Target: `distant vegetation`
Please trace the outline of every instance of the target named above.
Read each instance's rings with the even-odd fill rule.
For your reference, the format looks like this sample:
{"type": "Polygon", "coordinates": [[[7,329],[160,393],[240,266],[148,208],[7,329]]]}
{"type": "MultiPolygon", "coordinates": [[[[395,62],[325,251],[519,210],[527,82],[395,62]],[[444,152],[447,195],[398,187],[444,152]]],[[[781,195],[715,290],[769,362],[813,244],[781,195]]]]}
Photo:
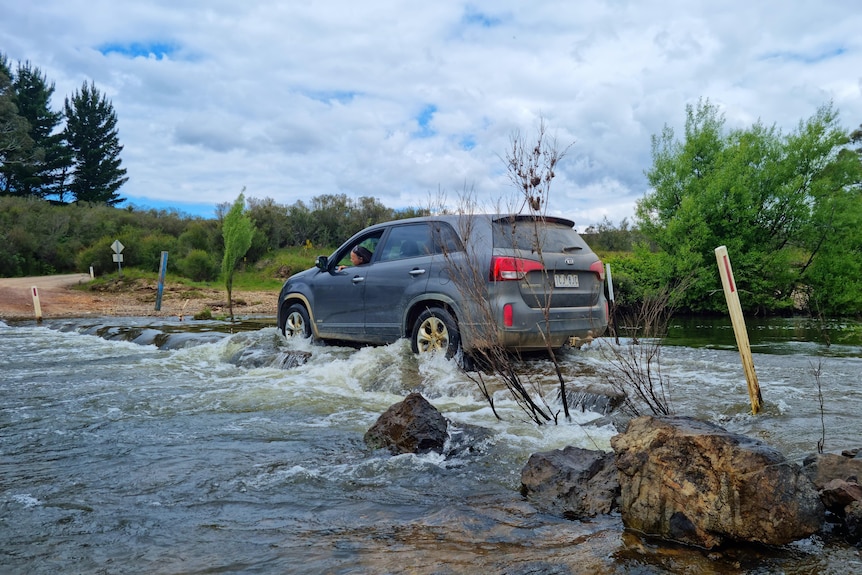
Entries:
{"type": "MultiPolygon", "coordinates": [[[[745,311],[767,314],[805,311],[818,316],[862,316],[862,128],[849,132],[838,125],[838,112],[826,104],[788,135],[759,122],[746,129],[727,129],[719,108],[706,101],[686,107],[685,133],[679,139],[668,126],[652,139],[653,165],[645,172],[651,188],[638,203],[633,221],[603,222],[584,231],[588,242],[612,267],[618,307],[632,309],[673,287],[681,299],[673,304],[680,312],[711,313],[725,310],[713,249],[724,244],[728,249],[745,311]]],[[[102,275],[115,271],[110,244],[118,239],[126,246],[124,267],[157,273],[161,251],[169,251],[169,271],[196,282],[224,281],[221,265],[224,256],[223,225],[230,204],[219,205],[215,219],[192,217],[175,212],[112,207],[124,201],[118,191],[128,178],[121,164],[116,115],[111,104],[90,81],[65,100],[62,112],[49,108],[55,86],[30,62],[12,63],[0,52],[0,276],[8,277],[90,270],[102,275]]],[[[248,198],[246,211],[255,228],[250,248],[238,263],[240,286],[251,269],[268,270],[287,253],[308,255],[301,268],[312,266],[316,254],[324,253],[371,223],[423,214],[423,209],[392,210],[370,197],[351,199],[340,193],[282,206],[269,199],[248,198]]],[[[277,279],[296,268],[278,263],[277,279]]],[[[545,204],[548,214],[557,207],[545,204]]]]}
{"type": "MultiPolygon", "coordinates": [[[[123,269],[132,268],[155,274],[158,270],[161,251],[169,251],[169,273],[197,282],[223,283],[221,266],[224,254],[223,224],[231,203],[220,204],[213,219],[188,216],[174,210],[141,210],[131,207],[122,209],[100,204],[78,203],[60,206],[35,197],[25,198],[0,196],[0,277],[12,277],[89,271],[91,265],[97,275],[117,273],[117,264],[113,262],[111,244],[117,239],[125,246],[123,269]]],[[[317,254],[329,254],[332,248],[363,228],[375,222],[421,215],[424,211],[416,209],[396,211],[385,207],[373,198],[350,199],[345,195],[323,195],[312,199],[309,204],[300,201],[288,206],[278,204],[271,200],[247,199],[245,212],[255,225],[251,246],[240,262],[241,288],[250,281],[248,274],[260,273],[270,276],[261,278],[261,285],[277,285],[290,274],[312,266],[317,254]]]]}

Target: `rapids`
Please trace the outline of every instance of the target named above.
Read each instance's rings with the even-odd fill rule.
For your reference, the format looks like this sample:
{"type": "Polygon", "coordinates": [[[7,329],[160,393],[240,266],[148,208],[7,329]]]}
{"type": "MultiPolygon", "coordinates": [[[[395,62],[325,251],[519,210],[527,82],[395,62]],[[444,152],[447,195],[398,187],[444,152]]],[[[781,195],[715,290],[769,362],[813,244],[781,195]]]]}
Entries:
{"type": "MultiPolygon", "coordinates": [[[[618,515],[581,523],[539,513],[519,493],[521,468],[531,453],[570,445],[607,450],[616,430],[596,413],[574,411],[572,421],[536,427],[502,389],[495,394],[498,420],[473,383],[451,362],[439,357],[415,358],[406,342],[358,349],[283,339],[268,320],[238,324],[101,319],[0,324],[0,569],[9,574],[100,573],[702,573],[849,573],[862,571],[858,550],[821,535],[779,549],[733,548],[714,553],[655,544],[624,532],[618,515]],[[454,449],[447,455],[395,455],[366,449],[361,437],[382,412],[411,391],[419,391],[459,429],[478,426],[488,431],[466,449],[454,449]],[[304,364],[284,369],[287,356],[310,353],[304,364]]],[[[830,347],[792,328],[766,339],[752,336],[756,368],[763,393],[764,412],[751,417],[744,376],[725,325],[677,324],[662,349],[662,366],[677,413],[697,416],[768,442],[796,461],[813,452],[824,431],[827,452],[860,446],[862,346],[856,339],[834,336],[830,347]]],[[[608,368],[606,340],[564,354],[563,369],[570,386],[601,381],[608,368]]],[[[547,403],[560,410],[549,362],[535,358],[522,366],[524,376],[545,386],[547,403]]]]}

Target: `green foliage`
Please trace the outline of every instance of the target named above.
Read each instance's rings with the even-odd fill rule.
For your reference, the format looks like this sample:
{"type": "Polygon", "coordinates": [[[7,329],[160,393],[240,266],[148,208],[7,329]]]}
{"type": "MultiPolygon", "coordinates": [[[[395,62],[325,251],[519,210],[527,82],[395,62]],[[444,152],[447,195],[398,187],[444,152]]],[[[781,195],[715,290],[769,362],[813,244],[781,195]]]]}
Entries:
{"type": "Polygon", "coordinates": [[[177,238],[166,234],[157,232],[140,236],[132,246],[125,244],[127,248],[124,253],[129,252],[132,257],[131,262],[127,265],[133,265],[142,269],[150,271],[158,272],[160,267],[161,257],[161,251],[169,251],[169,266],[171,261],[171,254],[175,254],[176,250],[177,238]]]}
{"type": "Polygon", "coordinates": [[[32,67],[29,62],[19,63],[12,85],[19,114],[28,123],[28,135],[32,143],[32,148],[12,162],[4,164],[1,169],[6,179],[6,188],[8,192],[16,195],[45,197],[57,194],[62,200],[62,191],[64,183],[64,173],[71,164],[71,155],[64,143],[62,135],[57,129],[62,119],[62,113],[50,110],[50,103],[54,90],[54,84],[49,82],[38,68],[32,67]]]}
{"type": "Polygon", "coordinates": [[[119,155],[123,148],[118,139],[117,118],[112,105],[93,83],[88,84],[84,82],[81,89],[65,100],[64,109],[66,120],[64,135],[67,142],[74,155],[72,178],[69,189],[75,200],[113,205],[125,201],[116,191],[128,180],[125,169],[121,167],[121,160],[119,155]]]}
{"type": "Polygon", "coordinates": [[[232,292],[234,272],[239,259],[245,255],[252,243],[255,228],[254,224],[245,212],[245,201],[244,194],[240,193],[225,217],[222,228],[224,240],[224,253],[222,263],[222,272],[226,287],[231,318],[233,317],[232,304],[232,292]]]}
{"type": "Polygon", "coordinates": [[[117,264],[112,261],[112,256],[113,252],[111,248],[114,238],[109,236],[104,237],[79,251],[75,260],[77,270],[88,270],[92,266],[94,273],[99,276],[117,270],[117,264]]]}
{"type": "Polygon", "coordinates": [[[8,60],[4,54],[0,53],[0,193],[5,194],[13,193],[14,187],[14,180],[10,180],[10,173],[13,169],[30,160],[34,155],[34,143],[30,135],[30,126],[26,119],[20,115],[13,80],[13,75],[8,60]]]}
{"type": "MultiPolygon", "coordinates": [[[[849,138],[837,125],[837,112],[826,105],[788,137],[759,123],[746,130],[724,130],[724,119],[715,106],[701,100],[697,107],[688,106],[684,141],[678,142],[669,127],[653,140],[653,167],[646,173],[653,190],[637,206],[638,225],[645,236],[670,257],[671,266],[659,280],[668,284],[684,281],[688,284],[682,306],[691,311],[723,311],[724,301],[714,296],[718,285],[714,249],[722,244],[728,247],[743,306],[750,310],[780,311],[791,308],[800,289],[825,290],[824,276],[805,271],[819,260],[827,260],[822,246],[859,236],[858,230],[850,231],[847,226],[858,219],[860,168],[858,157],[840,153],[849,138]],[[809,255],[809,262],[800,269],[792,264],[800,250],[809,255]]],[[[848,270],[838,270],[834,265],[829,268],[849,280],[848,270]]]]}
{"type": "Polygon", "coordinates": [[[196,281],[213,281],[218,278],[219,266],[215,259],[206,251],[201,249],[192,249],[187,255],[178,261],[177,268],[182,275],[196,281]]]}
{"type": "Polygon", "coordinates": [[[204,309],[194,315],[192,319],[199,320],[209,320],[213,319],[212,311],[209,307],[205,307],[204,309]]]}
{"type": "Polygon", "coordinates": [[[599,224],[587,227],[582,234],[585,239],[593,250],[599,252],[624,252],[631,251],[636,243],[644,239],[638,230],[632,228],[627,218],[623,219],[617,227],[605,216],[599,224]]]}

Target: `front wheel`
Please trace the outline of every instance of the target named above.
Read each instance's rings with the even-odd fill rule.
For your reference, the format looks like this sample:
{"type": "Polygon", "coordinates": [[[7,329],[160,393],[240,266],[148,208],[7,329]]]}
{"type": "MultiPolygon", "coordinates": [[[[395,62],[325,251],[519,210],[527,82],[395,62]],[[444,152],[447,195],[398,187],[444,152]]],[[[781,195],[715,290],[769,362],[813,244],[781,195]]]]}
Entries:
{"type": "Polygon", "coordinates": [[[307,338],[311,336],[311,326],[309,316],[307,311],[303,305],[296,303],[290,306],[287,311],[283,332],[286,337],[300,337],[307,338]]]}
{"type": "Polygon", "coordinates": [[[414,353],[426,353],[441,350],[445,351],[446,358],[454,357],[460,345],[460,335],[454,318],[449,312],[442,308],[427,308],[420,314],[413,327],[411,339],[411,346],[414,353]]]}

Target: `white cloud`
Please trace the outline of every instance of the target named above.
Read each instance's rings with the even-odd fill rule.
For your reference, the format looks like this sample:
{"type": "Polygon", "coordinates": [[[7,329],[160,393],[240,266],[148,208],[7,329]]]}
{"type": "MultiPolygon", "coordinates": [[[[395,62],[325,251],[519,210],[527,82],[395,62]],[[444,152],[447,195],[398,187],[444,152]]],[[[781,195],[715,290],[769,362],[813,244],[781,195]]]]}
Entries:
{"type": "Polygon", "coordinates": [[[576,220],[581,228],[607,217],[615,222],[633,215],[635,202],[647,189],[644,172],[650,165],[650,138],[666,124],[681,130],[686,105],[704,97],[721,106],[730,126],[746,126],[758,120],[787,131],[832,100],[848,129],[862,123],[862,39],[862,14],[853,0],[795,2],[791,11],[784,2],[731,0],[706,6],[686,1],[493,1],[406,3],[394,0],[293,2],[160,1],[143,3],[83,0],[44,0],[37,3],[7,3],[0,26],[0,46],[11,60],[28,60],[56,84],[56,105],[90,79],[114,102],[129,181],[119,192],[137,205],[212,205],[233,200],[244,186],[247,195],[288,204],[326,193],[376,197],[391,207],[425,205],[442,189],[451,200],[466,188],[487,202],[513,194],[501,162],[513,133],[533,134],[541,117],[562,146],[573,142],[554,187],[551,210],[576,220]]]}

